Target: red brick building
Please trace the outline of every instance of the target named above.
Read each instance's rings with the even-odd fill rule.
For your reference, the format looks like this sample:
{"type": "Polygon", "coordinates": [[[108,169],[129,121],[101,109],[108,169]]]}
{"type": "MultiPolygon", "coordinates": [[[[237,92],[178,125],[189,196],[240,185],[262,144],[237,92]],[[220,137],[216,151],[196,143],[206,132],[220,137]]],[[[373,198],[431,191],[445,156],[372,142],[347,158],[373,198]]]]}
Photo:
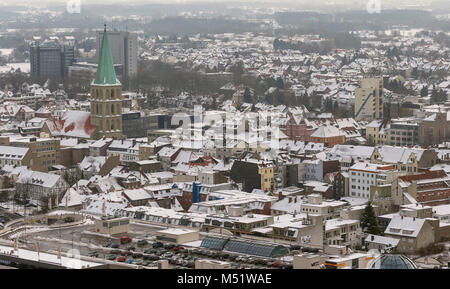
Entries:
{"type": "Polygon", "coordinates": [[[312,142],[319,143],[323,143],[328,147],[332,147],[337,144],[344,144],[346,141],[345,135],[339,128],[329,125],[325,125],[327,126],[322,126],[317,129],[310,137],[310,141],[312,142]]]}
{"type": "Polygon", "coordinates": [[[425,205],[433,206],[445,204],[450,204],[450,184],[449,186],[450,179],[442,169],[437,171],[429,171],[416,175],[411,175],[398,177],[403,181],[409,183],[408,192],[412,193],[411,195],[415,197],[418,202],[425,205]]]}
{"type": "Polygon", "coordinates": [[[302,118],[299,120],[294,117],[293,118],[292,114],[285,124],[280,125],[280,130],[289,137],[289,139],[296,141],[307,141],[309,137],[310,132],[308,131],[308,127],[306,122],[304,118],[302,118]]]}

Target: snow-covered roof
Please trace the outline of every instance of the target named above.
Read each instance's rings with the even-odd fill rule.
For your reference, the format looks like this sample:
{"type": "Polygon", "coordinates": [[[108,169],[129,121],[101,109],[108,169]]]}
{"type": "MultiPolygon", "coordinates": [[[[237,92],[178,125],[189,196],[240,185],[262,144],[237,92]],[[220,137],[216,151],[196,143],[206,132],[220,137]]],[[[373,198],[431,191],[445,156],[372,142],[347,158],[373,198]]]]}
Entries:
{"type": "Polygon", "coordinates": [[[90,112],[70,110],[67,110],[61,118],[62,119],[55,119],[47,120],[47,124],[50,131],[53,136],[64,136],[80,138],[91,138],[96,128],[91,122],[90,112]]]}
{"type": "Polygon", "coordinates": [[[146,190],[142,189],[127,189],[122,192],[129,200],[134,201],[150,199],[151,197],[151,196],[146,190]]]}
{"type": "Polygon", "coordinates": [[[378,147],[377,150],[380,156],[379,160],[384,162],[391,163],[400,163],[407,164],[412,153],[414,155],[419,162],[422,156],[425,151],[425,149],[420,148],[416,148],[398,147],[383,145],[385,146],[378,147]]]}
{"type": "Polygon", "coordinates": [[[327,125],[325,126],[320,126],[311,136],[311,137],[328,138],[332,137],[343,136],[344,134],[339,128],[332,126],[327,125]]]}
{"type": "Polygon", "coordinates": [[[387,237],[370,234],[366,237],[365,242],[380,244],[388,246],[395,247],[397,246],[400,240],[400,239],[393,238],[387,237]]]}
{"type": "Polygon", "coordinates": [[[394,215],[391,220],[384,233],[386,234],[393,235],[409,237],[417,237],[425,222],[425,219],[404,216],[394,215]]]}
{"type": "Polygon", "coordinates": [[[59,175],[46,173],[35,171],[28,170],[21,173],[17,181],[17,183],[34,185],[49,188],[53,188],[61,178],[59,175]]]}
{"type": "Polygon", "coordinates": [[[69,207],[82,205],[83,202],[86,196],[82,195],[74,188],[69,188],[66,192],[61,201],[59,204],[59,207],[65,207],[65,206],[69,207]]]}

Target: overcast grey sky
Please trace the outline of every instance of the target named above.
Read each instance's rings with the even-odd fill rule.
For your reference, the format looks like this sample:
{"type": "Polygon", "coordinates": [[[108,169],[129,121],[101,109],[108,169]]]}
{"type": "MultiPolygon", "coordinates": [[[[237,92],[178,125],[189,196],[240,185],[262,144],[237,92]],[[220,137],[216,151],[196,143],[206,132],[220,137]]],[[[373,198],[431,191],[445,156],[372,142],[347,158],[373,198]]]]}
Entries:
{"type": "MultiPolygon", "coordinates": [[[[245,2],[274,3],[288,3],[301,5],[301,3],[311,4],[315,6],[324,4],[333,5],[348,6],[349,8],[354,7],[363,7],[370,1],[376,1],[374,0],[298,0],[0,0],[0,6],[17,5],[26,5],[30,7],[50,7],[55,4],[64,5],[71,1],[79,1],[83,4],[125,4],[130,5],[134,4],[155,3],[167,3],[165,4],[204,2],[220,2],[224,3],[229,2],[245,2]]],[[[392,8],[402,8],[413,5],[426,5],[435,2],[445,1],[443,0],[377,0],[380,1],[382,6],[392,8]]]]}
{"type": "MultiPolygon", "coordinates": [[[[207,2],[226,2],[226,0],[77,0],[83,3],[92,4],[103,3],[107,4],[122,3],[172,3],[207,2]]],[[[20,3],[33,4],[41,3],[42,4],[53,4],[55,3],[62,4],[66,3],[72,0],[13,0],[15,1],[7,0],[0,0],[0,4],[1,3],[5,5],[12,4],[12,5],[20,3]]],[[[314,0],[314,2],[320,2],[332,4],[333,3],[343,4],[360,3],[367,2],[370,0],[314,0]]],[[[426,4],[434,1],[431,0],[380,0],[381,3],[409,3],[426,4]]],[[[308,0],[242,0],[242,2],[269,2],[273,3],[280,2],[288,3],[311,2],[308,0]]],[[[236,0],[232,2],[237,2],[236,0]]]]}

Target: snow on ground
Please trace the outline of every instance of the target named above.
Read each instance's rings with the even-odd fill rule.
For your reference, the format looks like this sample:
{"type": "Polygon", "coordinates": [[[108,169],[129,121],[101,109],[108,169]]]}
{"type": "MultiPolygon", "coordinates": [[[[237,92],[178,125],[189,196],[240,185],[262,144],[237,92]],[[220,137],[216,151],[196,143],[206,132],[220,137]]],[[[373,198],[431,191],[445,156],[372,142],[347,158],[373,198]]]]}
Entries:
{"type": "Polygon", "coordinates": [[[47,213],[48,216],[60,215],[75,214],[81,215],[81,213],[73,211],[65,210],[57,210],[47,213]]]}
{"type": "MultiPolygon", "coordinates": [[[[65,240],[57,238],[44,237],[40,236],[35,236],[34,239],[38,241],[57,242],[57,243],[66,244],[72,244],[72,241],[70,240],[65,240]]],[[[93,243],[77,242],[74,238],[73,244],[75,245],[73,246],[78,246],[87,247],[92,249],[97,248],[104,248],[102,247],[97,245],[91,244],[93,243]]]]}
{"type": "Polygon", "coordinates": [[[0,73],[6,73],[12,70],[16,70],[20,68],[21,72],[28,73],[30,72],[30,63],[7,63],[6,65],[2,66],[0,66],[0,73]]]}
{"type": "Polygon", "coordinates": [[[23,227],[19,227],[20,231],[12,234],[9,236],[9,240],[10,239],[20,238],[22,235],[27,234],[40,232],[49,230],[49,228],[47,227],[37,227],[29,226],[25,226],[23,227]],[[23,229],[25,230],[20,230],[23,229]]]}
{"type": "Polygon", "coordinates": [[[14,252],[14,247],[0,245],[0,253],[16,256],[22,259],[44,262],[56,264],[59,264],[68,268],[73,269],[78,269],[102,265],[101,263],[98,263],[86,261],[80,259],[75,256],[73,257],[67,254],[61,254],[61,258],[59,260],[57,254],[52,254],[28,250],[26,249],[18,248],[18,250],[14,252]]]}
{"type": "Polygon", "coordinates": [[[14,49],[12,48],[2,48],[4,49],[0,49],[0,57],[8,57],[13,53],[14,49]]]}
{"type": "Polygon", "coordinates": [[[112,237],[108,234],[106,234],[95,232],[90,231],[86,230],[85,229],[82,233],[82,234],[96,236],[108,238],[114,239],[118,239],[119,238],[112,237]]]}

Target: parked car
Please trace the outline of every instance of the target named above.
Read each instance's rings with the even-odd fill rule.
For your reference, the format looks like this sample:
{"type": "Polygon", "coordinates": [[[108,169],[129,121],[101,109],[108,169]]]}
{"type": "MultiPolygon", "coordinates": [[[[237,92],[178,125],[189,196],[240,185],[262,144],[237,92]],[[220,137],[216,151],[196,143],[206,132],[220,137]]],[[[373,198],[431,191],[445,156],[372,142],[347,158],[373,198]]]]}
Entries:
{"type": "Polygon", "coordinates": [[[124,256],[121,256],[117,257],[116,261],[119,262],[125,262],[126,261],[126,257],[124,256]]]}
{"type": "Polygon", "coordinates": [[[131,246],[127,246],[126,249],[126,250],[131,251],[135,251],[136,249],[134,246],[130,245],[131,246]]]}
{"type": "Polygon", "coordinates": [[[132,252],[130,251],[122,251],[121,255],[124,256],[128,256],[132,255],[132,252]]]}
{"type": "Polygon", "coordinates": [[[118,249],[113,249],[115,250],[111,250],[110,253],[111,254],[116,254],[116,255],[121,253],[122,251],[118,249]]]}
{"type": "Polygon", "coordinates": [[[195,261],[188,261],[187,263],[187,267],[190,268],[195,268],[195,261]]]}
{"type": "Polygon", "coordinates": [[[138,246],[144,246],[148,244],[148,242],[146,240],[142,239],[140,240],[138,240],[137,243],[138,246]]]}
{"type": "Polygon", "coordinates": [[[161,256],[165,258],[169,258],[173,256],[173,254],[169,252],[167,252],[161,255],[161,256]]]}
{"type": "Polygon", "coordinates": [[[134,259],[129,259],[125,261],[125,263],[130,264],[134,263],[134,259]]]}
{"type": "Polygon", "coordinates": [[[252,257],[249,257],[246,262],[250,264],[255,264],[256,259],[252,257]]]}
{"type": "Polygon", "coordinates": [[[126,236],[122,236],[120,239],[121,244],[126,244],[132,242],[132,239],[130,237],[126,236]]]}
{"type": "Polygon", "coordinates": [[[291,245],[290,248],[290,250],[300,250],[301,248],[301,246],[299,245],[291,245]]]}
{"type": "Polygon", "coordinates": [[[99,252],[93,251],[89,251],[88,253],[88,257],[96,257],[97,258],[99,254],[97,253],[99,252]]]}
{"type": "Polygon", "coordinates": [[[174,244],[169,244],[171,243],[164,245],[164,248],[168,250],[170,250],[176,247],[176,245],[174,244]]]}
{"type": "Polygon", "coordinates": [[[182,246],[177,246],[172,249],[175,251],[180,251],[184,249],[184,247],[182,246]]]}
{"type": "Polygon", "coordinates": [[[160,257],[156,255],[149,255],[149,260],[154,261],[156,261],[160,259],[160,257]]]}
{"type": "Polygon", "coordinates": [[[64,220],[65,223],[70,223],[75,221],[75,219],[71,217],[68,217],[64,218],[64,220]]]}
{"type": "Polygon", "coordinates": [[[108,254],[104,257],[108,260],[115,260],[116,259],[116,255],[112,254],[108,254]]]}
{"type": "Polygon", "coordinates": [[[136,259],[137,258],[142,258],[143,256],[143,254],[139,252],[134,252],[132,255],[132,257],[136,259]]]}
{"type": "Polygon", "coordinates": [[[177,258],[175,257],[173,257],[168,260],[170,265],[171,264],[173,264],[171,265],[176,264],[177,260],[177,258]]]}
{"type": "Polygon", "coordinates": [[[154,242],[152,245],[153,248],[160,248],[164,246],[165,245],[161,242],[154,242]]]}
{"type": "Polygon", "coordinates": [[[119,244],[113,243],[112,245],[111,243],[109,247],[111,248],[115,248],[115,249],[119,248],[119,244]]]}

